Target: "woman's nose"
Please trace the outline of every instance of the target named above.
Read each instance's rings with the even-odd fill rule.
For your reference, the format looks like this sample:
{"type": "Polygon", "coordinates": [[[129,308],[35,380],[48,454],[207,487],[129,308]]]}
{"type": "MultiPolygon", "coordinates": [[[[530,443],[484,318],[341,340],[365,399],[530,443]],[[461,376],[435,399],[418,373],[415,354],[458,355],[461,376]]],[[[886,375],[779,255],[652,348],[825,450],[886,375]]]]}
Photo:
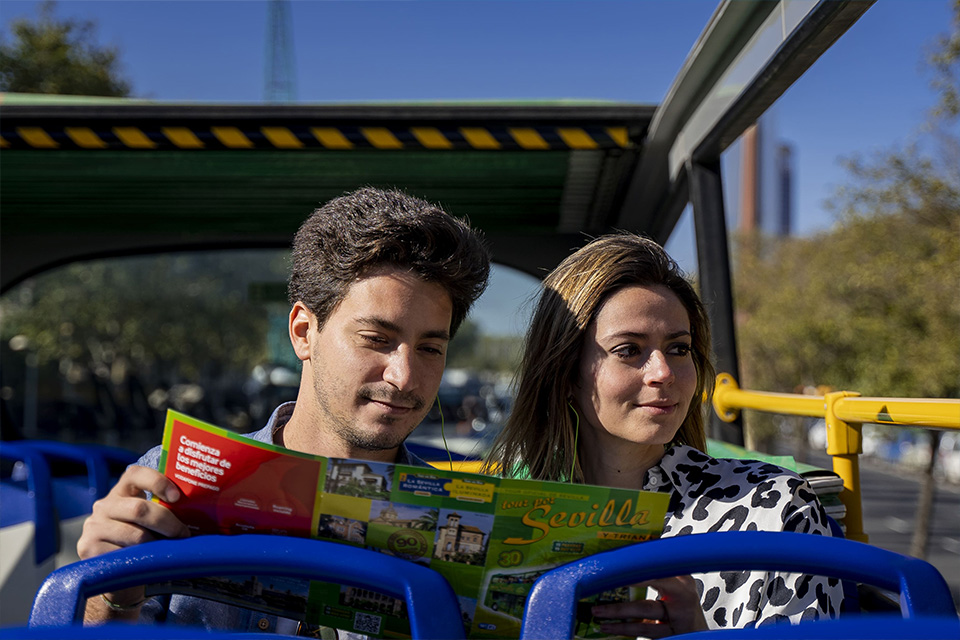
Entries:
{"type": "Polygon", "coordinates": [[[647,361],[644,370],[645,377],[648,384],[666,384],[673,381],[674,373],[666,354],[659,350],[654,350],[647,361]]]}

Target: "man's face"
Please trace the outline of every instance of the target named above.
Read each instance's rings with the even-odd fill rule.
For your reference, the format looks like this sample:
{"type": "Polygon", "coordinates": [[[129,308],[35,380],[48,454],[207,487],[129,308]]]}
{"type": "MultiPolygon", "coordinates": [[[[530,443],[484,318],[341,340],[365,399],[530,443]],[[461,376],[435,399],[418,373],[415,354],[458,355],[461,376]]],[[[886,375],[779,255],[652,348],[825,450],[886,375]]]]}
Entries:
{"type": "Polygon", "coordinates": [[[452,313],[452,302],[446,291],[438,284],[425,282],[415,275],[395,267],[385,267],[354,283],[319,331],[312,331],[310,365],[312,369],[316,417],[322,424],[328,437],[334,438],[351,450],[382,451],[397,448],[426,415],[437,394],[445,364],[452,313]]]}

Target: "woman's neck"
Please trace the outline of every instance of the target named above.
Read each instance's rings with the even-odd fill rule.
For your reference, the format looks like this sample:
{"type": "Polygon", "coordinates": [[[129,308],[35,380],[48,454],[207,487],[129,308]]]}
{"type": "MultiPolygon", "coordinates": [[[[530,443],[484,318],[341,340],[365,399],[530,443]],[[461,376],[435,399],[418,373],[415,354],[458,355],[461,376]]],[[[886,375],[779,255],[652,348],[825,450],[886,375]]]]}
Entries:
{"type": "Polygon", "coordinates": [[[648,470],[659,463],[665,452],[663,445],[655,444],[640,444],[627,442],[620,440],[604,442],[592,439],[584,439],[581,443],[580,454],[585,483],[595,485],[634,489],[642,489],[645,476],[648,470]]]}

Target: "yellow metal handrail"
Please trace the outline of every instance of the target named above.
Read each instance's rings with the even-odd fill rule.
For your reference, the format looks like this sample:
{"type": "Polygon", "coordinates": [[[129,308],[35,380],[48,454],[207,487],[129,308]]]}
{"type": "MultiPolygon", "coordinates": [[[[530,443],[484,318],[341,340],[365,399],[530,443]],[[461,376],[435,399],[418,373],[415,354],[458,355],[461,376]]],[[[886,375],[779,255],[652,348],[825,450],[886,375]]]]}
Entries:
{"type": "Polygon", "coordinates": [[[736,419],[741,408],[780,414],[824,418],[827,432],[827,453],[833,457],[833,470],[842,478],[844,489],[840,497],[846,508],[845,524],[847,538],[867,542],[867,536],[863,530],[858,457],[862,450],[862,423],[871,423],[945,429],[960,429],[960,399],[862,398],[857,392],[840,391],[814,396],[741,390],[732,376],[722,372],[717,378],[713,399],[714,410],[722,420],[730,422],[736,419]]]}

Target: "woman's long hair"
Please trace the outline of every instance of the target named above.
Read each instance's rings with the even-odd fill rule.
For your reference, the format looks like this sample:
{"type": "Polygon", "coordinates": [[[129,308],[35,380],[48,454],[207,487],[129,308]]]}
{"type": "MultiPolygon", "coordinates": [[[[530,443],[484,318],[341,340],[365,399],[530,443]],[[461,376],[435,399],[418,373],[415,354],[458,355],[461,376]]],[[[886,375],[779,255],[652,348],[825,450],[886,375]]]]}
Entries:
{"type": "Polygon", "coordinates": [[[701,300],[674,260],[654,241],[629,233],[618,233],[599,237],[569,256],[544,279],[540,296],[526,336],[521,366],[517,376],[517,395],[508,421],[496,439],[484,470],[510,476],[520,475],[543,480],[583,482],[583,472],[576,454],[577,422],[572,402],[585,331],[604,303],[611,295],[626,286],[665,286],[677,296],[690,316],[692,353],[697,375],[695,396],[674,441],[705,451],[704,408],[699,399],[708,400],[716,376],[711,360],[709,322],[701,300]]]}

